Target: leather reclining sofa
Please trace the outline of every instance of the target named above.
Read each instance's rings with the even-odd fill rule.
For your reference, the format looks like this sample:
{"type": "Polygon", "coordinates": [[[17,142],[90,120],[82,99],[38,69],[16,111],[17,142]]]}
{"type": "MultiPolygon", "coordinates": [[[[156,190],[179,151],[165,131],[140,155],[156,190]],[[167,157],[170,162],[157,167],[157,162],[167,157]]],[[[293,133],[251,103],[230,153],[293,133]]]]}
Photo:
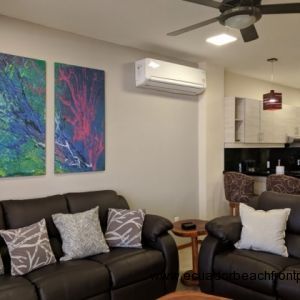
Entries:
{"type": "MultiPolygon", "coordinates": [[[[239,217],[223,217],[217,218],[207,223],[206,228],[208,235],[204,240],[201,246],[201,250],[199,256],[199,269],[200,287],[203,292],[218,295],[232,299],[250,300],[293,299],[300,299],[300,195],[283,194],[274,192],[264,192],[258,199],[255,208],[267,211],[272,209],[291,208],[291,212],[287,224],[286,236],[285,240],[289,255],[289,257],[284,257],[268,253],[256,251],[235,249],[234,245],[240,238],[242,225],[239,217]]],[[[261,231],[265,230],[262,226],[261,231]]]]}
{"type": "Polygon", "coordinates": [[[59,258],[63,255],[60,235],[52,220],[51,215],[57,213],[78,213],[99,206],[99,216],[103,233],[106,229],[108,208],[129,209],[127,201],[113,191],[97,191],[93,192],[71,193],[63,195],[56,195],[43,198],[26,200],[9,200],[0,202],[0,229],[12,229],[27,226],[45,218],[52,249],[58,262],[33,271],[23,276],[10,276],[10,264],[8,251],[2,238],[0,248],[5,269],[5,274],[0,276],[0,300],[35,300],[39,299],[46,300],[78,300],[84,299],[95,300],[118,299],[155,299],[160,296],[175,290],[177,284],[178,270],[178,252],[175,242],[168,232],[172,227],[172,223],[166,219],[158,216],[146,214],[143,227],[142,238],[143,249],[121,248],[111,248],[111,252],[97,255],[83,259],[59,263],[59,258]]]}

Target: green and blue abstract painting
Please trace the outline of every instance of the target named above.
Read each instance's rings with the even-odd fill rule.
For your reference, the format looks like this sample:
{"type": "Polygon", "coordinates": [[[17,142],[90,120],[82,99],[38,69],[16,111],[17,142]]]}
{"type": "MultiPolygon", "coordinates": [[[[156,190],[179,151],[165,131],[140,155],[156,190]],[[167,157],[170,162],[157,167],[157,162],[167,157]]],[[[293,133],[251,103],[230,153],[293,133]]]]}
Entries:
{"type": "Polygon", "coordinates": [[[45,174],[45,103],[46,81],[46,65],[45,61],[0,53],[0,177],[19,176],[28,176],[41,175],[45,174]]]}

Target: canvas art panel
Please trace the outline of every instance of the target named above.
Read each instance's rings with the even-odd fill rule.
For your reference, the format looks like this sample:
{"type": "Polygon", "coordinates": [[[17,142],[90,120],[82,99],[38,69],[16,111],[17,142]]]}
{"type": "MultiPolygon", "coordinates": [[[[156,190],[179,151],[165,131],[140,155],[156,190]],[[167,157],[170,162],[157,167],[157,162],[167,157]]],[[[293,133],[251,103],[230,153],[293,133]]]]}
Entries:
{"type": "Polygon", "coordinates": [[[104,71],[95,69],[70,65],[59,63],[55,63],[55,173],[63,173],[101,171],[105,169],[105,103],[104,84],[105,82],[104,71]]]}
{"type": "Polygon", "coordinates": [[[45,175],[45,106],[46,84],[46,65],[45,61],[36,59],[0,53],[0,155],[0,177],[16,176],[45,175]]]}

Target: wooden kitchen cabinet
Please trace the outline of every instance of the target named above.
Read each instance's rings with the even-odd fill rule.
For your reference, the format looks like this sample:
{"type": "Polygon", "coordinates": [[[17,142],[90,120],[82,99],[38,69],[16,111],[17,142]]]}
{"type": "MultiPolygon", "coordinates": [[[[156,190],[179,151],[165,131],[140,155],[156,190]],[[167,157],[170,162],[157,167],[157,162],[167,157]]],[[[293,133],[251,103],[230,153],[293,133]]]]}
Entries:
{"type": "Polygon", "coordinates": [[[283,105],[282,109],[273,111],[267,110],[263,110],[263,105],[262,101],[238,97],[226,97],[224,101],[225,123],[225,143],[245,143],[284,144],[287,140],[287,136],[300,136],[300,107],[298,107],[287,105],[283,105]]]}

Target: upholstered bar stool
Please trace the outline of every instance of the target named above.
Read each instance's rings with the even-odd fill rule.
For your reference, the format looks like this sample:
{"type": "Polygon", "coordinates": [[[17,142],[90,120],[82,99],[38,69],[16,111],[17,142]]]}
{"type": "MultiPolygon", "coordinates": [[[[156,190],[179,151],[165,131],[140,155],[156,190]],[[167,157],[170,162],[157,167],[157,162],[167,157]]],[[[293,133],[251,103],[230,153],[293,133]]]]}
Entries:
{"type": "Polygon", "coordinates": [[[254,179],[250,176],[241,173],[235,172],[224,172],[224,181],[225,197],[229,202],[231,216],[239,216],[239,205],[242,201],[242,203],[250,204],[248,203],[258,196],[254,194],[254,179]]]}
{"type": "Polygon", "coordinates": [[[272,174],[267,177],[266,186],[267,184],[267,191],[272,191],[281,193],[292,194],[300,194],[300,179],[290,176],[284,175],[280,175],[272,174]]]}

